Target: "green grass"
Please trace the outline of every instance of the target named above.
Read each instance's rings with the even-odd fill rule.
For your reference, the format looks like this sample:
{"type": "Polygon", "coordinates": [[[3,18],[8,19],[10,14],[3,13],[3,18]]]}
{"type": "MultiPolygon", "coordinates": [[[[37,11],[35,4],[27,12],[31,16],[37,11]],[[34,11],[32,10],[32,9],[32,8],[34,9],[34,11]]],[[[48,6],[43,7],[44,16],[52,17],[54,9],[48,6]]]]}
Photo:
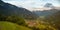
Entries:
{"type": "Polygon", "coordinates": [[[0,21],[0,30],[32,30],[28,28],[23,26],[18,25],[13,23],[7,22],[0,21]]]}

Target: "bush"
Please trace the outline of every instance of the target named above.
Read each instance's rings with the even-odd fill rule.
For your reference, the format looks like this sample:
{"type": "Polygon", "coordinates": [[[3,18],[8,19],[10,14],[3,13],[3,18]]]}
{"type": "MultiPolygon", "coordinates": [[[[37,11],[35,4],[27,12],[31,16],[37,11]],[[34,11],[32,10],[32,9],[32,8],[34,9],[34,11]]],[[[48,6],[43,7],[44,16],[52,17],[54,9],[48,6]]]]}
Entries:
{"type": "Polygon", "coordinates": [[[6,21],[16,23],[20,25],[25,25],[25,22],[23,17],[17,16],[0,16],[0,21],[6,21]]]}

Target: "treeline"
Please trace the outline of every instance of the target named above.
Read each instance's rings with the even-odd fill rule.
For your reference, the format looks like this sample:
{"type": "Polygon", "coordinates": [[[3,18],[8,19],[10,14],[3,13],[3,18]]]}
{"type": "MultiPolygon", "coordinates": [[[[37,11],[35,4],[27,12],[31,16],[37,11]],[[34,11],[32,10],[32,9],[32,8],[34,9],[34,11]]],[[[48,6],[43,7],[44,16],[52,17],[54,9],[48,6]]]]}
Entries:
{"type": "Polygon", "coordinates": [[[0,21],[6,21],[14,23],[21,25],[25,25],[25,22],[23,17],[14,15],[9,16],[1,15],[0,16],[0,21]]]}

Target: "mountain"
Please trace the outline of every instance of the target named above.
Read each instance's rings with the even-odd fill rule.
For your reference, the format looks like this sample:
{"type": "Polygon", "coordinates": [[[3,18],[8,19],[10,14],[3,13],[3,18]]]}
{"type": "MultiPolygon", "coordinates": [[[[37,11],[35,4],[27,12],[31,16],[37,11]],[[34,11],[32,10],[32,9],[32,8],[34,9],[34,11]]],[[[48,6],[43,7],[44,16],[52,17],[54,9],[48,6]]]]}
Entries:
{"type": "Polygon", "coordinates": [[[60,10],[56,9],[48,9],[50,10],[38,11],[33,11],[33,13],[37,14],[39,16],[48,16],[53,14],[59,11],[60,11],[60,10]]]}
{"type": "Polygon", "coordinates": [[[45,21],[49,22],[49,23],[57,28],[59,29],[57,30],[60,30],[60,11],[57,12],[45,18],[47,19],[45,21]]]}
{"type": "Polygon", "coordinates": [[[37,9],[35,8],[36,10],[38,10],[38,11],[33,11],[33,13],[37,14],[38,16],[48,16],[51,15],[57,12],[60,11],[60,7],[55,7],[52,3],[46,3],[43,8],[37,8],[37,9]],[[42,11],[39,11],[39,10],[42,10],[42,11]],[[38,10],[38,9],[40,9],[38,10]]]}
{"type": "Polygon", "coordinates": [[[36,17],[35,14],[34,14],[26,9],[21,7],[17,7],[17,6],[6,3],[1,0],[0,1],[0,15],[10,16],[13,15],[21,16],[27,19],[30,18],[30,19],[34,19],[36,17]]]}
{"type": "Polygon", "coordinates": [[[54,8],[53,4],[51,3],[46,3],[44,6],[44,7],[49,8],[54,8]]]}

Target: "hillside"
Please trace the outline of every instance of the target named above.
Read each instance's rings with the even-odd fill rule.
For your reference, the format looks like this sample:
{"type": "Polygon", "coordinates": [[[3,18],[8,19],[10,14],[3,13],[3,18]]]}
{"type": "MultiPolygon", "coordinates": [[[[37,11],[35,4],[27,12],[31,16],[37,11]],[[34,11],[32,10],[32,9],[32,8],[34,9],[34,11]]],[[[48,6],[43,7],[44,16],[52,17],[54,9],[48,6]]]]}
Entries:
{"type": "Polygon", "coordinates": [[[17,6],[6,3],[1,0],[0,1],[0,15],[9,16],[14,15],[21,16],[27,19],[29,18],[34,18],[36,17],[35,14],[34,14],[26,9],[21,7],[17,7],[17,6]],[[28,17],[28,18],[27,18],[27,17],[28,17]]]}
{"type": "Polygon", "coordinates": [[[53,14],[47,17],[46,20],[48,22],[52,25],[59,29],[60,30],[60,11],[58,12],[53,14]]]}
{"type": "Polygon", "coordinates": [[[0,21],[0,30],[32,30],[28,28],[23,26],[18,25],[13,23],[7,22],[0,21]]]}

